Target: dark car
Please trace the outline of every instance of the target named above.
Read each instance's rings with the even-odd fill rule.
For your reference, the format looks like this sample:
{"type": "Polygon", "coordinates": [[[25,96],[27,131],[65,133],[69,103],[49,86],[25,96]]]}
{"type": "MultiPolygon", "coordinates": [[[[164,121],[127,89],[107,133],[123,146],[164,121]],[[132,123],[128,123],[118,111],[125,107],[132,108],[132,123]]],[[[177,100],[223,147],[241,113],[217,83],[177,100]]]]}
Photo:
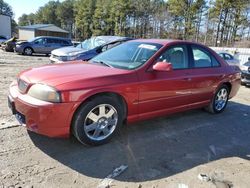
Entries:
{"type": "Polygon", "coordinates": [[[15,51],[18,53],[20,53],[26,55],[31,55],[34,53],[46,54],[50,54],[52,50],[63,47],[67,46],[71,46],[73,45],[70,39],[64,38],[54,37],[44,36],[40,36],[42,37],[37,37],[24,42],[18,42],[16,45],[15,51]]]}
{"type": "Polygon", "coordinates": [[[95,145],[106,143],[121,127],[125,123],[129,123],[197,108],[205,108],[210,112],[215,114],[220,113],[226,108],[228,100],[235,96],[240,86],[240,71],[229,65],[213,51],[209,48],[200,44],[185,41],[167,40],[140,39],[126,42],[102,53],[93,58],[89,62],[71,63],[48,65],[23,71],[9,87],[9,106],[16,118],[30,130],[34,132],[52,137],[68,137],[72,133],[81,143],[95,145]]]}
{"type": "Polygon", "coordinates": [[[0,46],[1,44],[2,43],[4,42],[7,41],[7,37],[0,35],[0,46]]]}
{"type": "Polygon", "coordinates": [[[129,40],[132,40],[132,38],[116,36],[95,36],[97,37],[92,37],[89,39],[87,39],[82,42],[75,47],[74,46],[57,49],[52,51],[50,59],[51,63],[62,63],[67,61],[78,60],[88,60],[94,57],[104,51],[120,44],[129,40]]]}
{"type": "Polygon", "coordinates": [[[1,44],[1,48],[5,51],[10,52],[14,52],[14,49],[16,45],[16,41],[17,41],[16,37],[13,37],[7,40],[1,44]]]}
{"type": "Polygon", "coordinates": [[[240,62],[239,59],[237,59],[232,55],[230,53],[221,51],[222,52],[217,52],[229,65],[233,65],[234,66],[235,65],[239,67],[240,66],[240,62]]]}
{"type": "Polygon", "coordinates": [[[244,85],[250,85],[250,57],[249,57],[247,62],[242,65],[241,68],[241,72],[242,70],[241,75],[241,84],[244,85]]]}

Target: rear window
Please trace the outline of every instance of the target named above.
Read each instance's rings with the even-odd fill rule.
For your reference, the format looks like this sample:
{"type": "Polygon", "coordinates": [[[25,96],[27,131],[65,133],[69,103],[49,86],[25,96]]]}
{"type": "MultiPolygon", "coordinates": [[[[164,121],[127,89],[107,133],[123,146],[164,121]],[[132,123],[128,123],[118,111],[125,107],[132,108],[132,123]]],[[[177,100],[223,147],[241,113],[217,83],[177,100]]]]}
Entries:
{"type": "Polygon", "coordinates": [[[205,49],[198,46],[194,46],[193,44],[192,49],[194,61],[194,65],[192,65],[196,68],[203,68],[216,67],[220,66],[220,64],[212,54],[205,49]]]}

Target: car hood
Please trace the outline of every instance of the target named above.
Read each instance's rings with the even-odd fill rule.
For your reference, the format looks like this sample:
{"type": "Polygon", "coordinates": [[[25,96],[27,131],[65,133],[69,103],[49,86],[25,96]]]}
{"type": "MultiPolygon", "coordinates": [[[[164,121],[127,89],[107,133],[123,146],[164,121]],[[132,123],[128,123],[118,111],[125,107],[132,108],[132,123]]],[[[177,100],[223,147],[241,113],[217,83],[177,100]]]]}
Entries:
{"type": "MultiPolygon", "coordinates": [[[[56,64],[43,66],[26,70],[20,73],[19,78],[31,84],[40,83],[44,84],[49,85],[58,89],[59,90],[64,90],[79,89],[100,86],[108,85],[116,83],[119,79],[116,78],[126,74],[129,80],[129,75],[131,71],[113,68],[109,67],[99,64],[94,64],[86,62],[76,62],[74,63],[56,64]]],[[[123,83],[125,79],[120,79],[123,83]]]]}
{"type": "Polygon", "coordinates": [[[53,55],[60,56],[68,56],[72,53],[77,53],[75,54],[81,53],[86,51],[88,51],[84,49],[71,46],[67,47],[65,47],[54,50],[51,52],[53,55]]]}

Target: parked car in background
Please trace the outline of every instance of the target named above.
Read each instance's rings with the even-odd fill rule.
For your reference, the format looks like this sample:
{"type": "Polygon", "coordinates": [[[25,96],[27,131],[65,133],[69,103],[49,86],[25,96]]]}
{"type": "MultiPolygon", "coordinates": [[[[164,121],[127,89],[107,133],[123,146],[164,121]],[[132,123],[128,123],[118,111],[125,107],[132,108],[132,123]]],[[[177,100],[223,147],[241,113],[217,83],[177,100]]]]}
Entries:
{"type": "Polygon", "coordinates": [[[14,49],[16,45],[17,40],[16,37],[13,37],[7,40],[1,44],[1,48],[5,51],[10,52],[14,52],[14,49]]]}
{"type": "Polygon", "coordinates": [[[108,49],[118,45],[122,43],[132,39],[127,37],[113,36],[96,36],[98,37],[93,37],[82,42],[75,47],[74,46],[70,47],[66,47],[58,49],[52,51],[50,58],[51,63],[62,63],[67,61],[78,60],[88,60],[94,57],[100,53],[107,50],[108,49]]]}
{"type": "Polygon", "coordinates": [[[242,72],[241,75],[241,84],[244,85],[250,85],[250,57],[249,57],[247,62],[246,62],[240,67],[242,72]]]}
{"type": "Polygon", "coordinates": [[[125,122],[129,123],[192,109],[205,107],[210,112],[215,114],[220,113],[225,109],[229,99],[235,96],[240,86],[240,73],[233,67],[224,62],[214,51],[203,45],[186,41],[141,39],[129,41],[108,50],[98,55],[87,62],[48,65],[23,71],[10,86],[8,99],[10,108],[20,122],[26,125],[26,128],[37,133],[53,137],[67,137],[72,133],[83,144],[98,145],[106,143],[119,129],[125,122]]]}
{"type": "Polygon", "coordinates": [[[15,50],[18,54],[19,53],[26,55],[32,55],[33,53],[46,54],[50,54],[52,50],[63,47],[68,46],[72,46],[72,43],[70,39],[57,37],[41,36],[42,37],[37,37],[24,42],[17,42],[15,50]]]}
{"type": "Polygon", "coordinates": [[[216,52],[230,65],[235,65],[239,67],[240,67],[240,61],[234,57],[234,56],[227,52],[216,52]]]}
{"type": "Polygon", "coordinates": [[[1,43],[5,42],[7,39],[7,37],[3,36],[0,35],[0,46],[1,44],[1,43]]]}

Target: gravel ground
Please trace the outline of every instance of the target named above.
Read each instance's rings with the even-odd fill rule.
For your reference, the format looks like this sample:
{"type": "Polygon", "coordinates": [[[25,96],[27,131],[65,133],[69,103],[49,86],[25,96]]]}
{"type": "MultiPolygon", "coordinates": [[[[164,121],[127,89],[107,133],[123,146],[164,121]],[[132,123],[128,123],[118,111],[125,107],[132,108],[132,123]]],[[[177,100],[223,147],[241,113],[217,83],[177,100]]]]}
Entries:
{"type": "Polygon", "coordinates": [[[124,127],[121,133],[108,144],[97,147],[87,147],[80,144],[74,139],[54,139],[41,136],[27,131],[25,127],[21,127],[11,115],[7,107],[7,100],[8,86],[20,71],[26,68],[48,63],[48,57],[42,56],[35,56],[29,57],[0,51],[0,149],[0,187],[82,187],[86,188],[97,187],[129,187],[142,188],[146,187],[165,188],[226,188],[230,187],[241,188],[249,188],[250,180],[250,88],[241,87],[238,95],[229,102],[227,108],[222,114],[212,115],[200,110],[194,110],[166,117],[150,120],[124,127]],[[203,178],[198,178],[199,174],[204,174],[203,178]]]}

